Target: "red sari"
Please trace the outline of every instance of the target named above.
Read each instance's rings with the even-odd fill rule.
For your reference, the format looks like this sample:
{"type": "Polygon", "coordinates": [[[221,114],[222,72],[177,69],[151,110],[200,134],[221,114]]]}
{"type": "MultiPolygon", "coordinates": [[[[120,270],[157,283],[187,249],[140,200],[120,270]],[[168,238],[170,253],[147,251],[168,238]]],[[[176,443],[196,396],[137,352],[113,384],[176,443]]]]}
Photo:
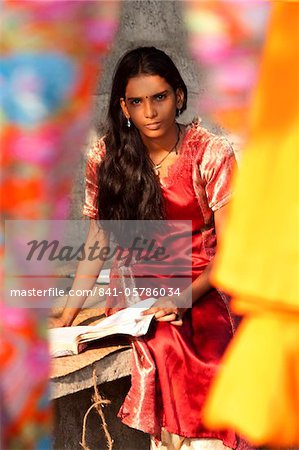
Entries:
{"type": "MultiPolygon", "coordinates": [[[[227,298],[214,288],[195,303],[185,314],[182,327],[177,327],[168,323],[155,322],[147,335],[133,341],[132,385],[118,415],[125,424],[155,436],[159,437],[163,426],[170,433],[190,438],[207,438],[220,439],[228,447],[237,448],[238,440],[233,431],[220,432],[207,430],[202,423],[201,411],[210,385],[225,349],[234,332],[233,318],[230,313],[227,298]]],[[[161,179],[168,220],[192,220],[192,279],[196,280],[214,256],[216,248],[216,238],[214,220],[214,211],[226,204],[231,199],[230,182],[235,161],[233,151],[227,141],[210,133],[197,122],[188,127],[182,144],[180,157],[170,168],[168,177],[161,179]]],[[[86,202],[84,206],[84,214],[94,219],[97,218],[96,202],[98,190],[96,174],[97,166],[105,155],[104,141],[100,140],[89,152],[86,180],[86,202]]],[[[112,279],[121,275],[119,268],[114,264],[111,275],[112,279]]],[[[132,279],[127,279],[126,283],[132,283],[132,279]]],[[[136,286],[139,280],[134,280],[136,286]]]]}

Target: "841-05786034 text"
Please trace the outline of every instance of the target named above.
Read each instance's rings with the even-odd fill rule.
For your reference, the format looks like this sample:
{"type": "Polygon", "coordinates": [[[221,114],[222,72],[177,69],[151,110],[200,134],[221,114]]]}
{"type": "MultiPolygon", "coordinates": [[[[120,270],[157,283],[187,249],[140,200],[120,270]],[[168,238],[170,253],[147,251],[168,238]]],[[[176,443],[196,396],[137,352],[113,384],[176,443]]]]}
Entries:
{"type": "Polygon", "coordinates": [[[146,287],[148,288],[135,287],[131,288],[127,287],[122,290],[115,288],[111,288],[109,287],[105,288],[101,287],[97,287],[95,291],[100,295],[104,295],[116,297],[123,294],[129,297],[133,296],[134,297],[140,297],[145,296],[150,298],[153,297],[176,296],[180,296],[181,293],[180,288],[174,288],[170,287],[166,288],[160,287],[162,288],[154,288],[146,287]]]}

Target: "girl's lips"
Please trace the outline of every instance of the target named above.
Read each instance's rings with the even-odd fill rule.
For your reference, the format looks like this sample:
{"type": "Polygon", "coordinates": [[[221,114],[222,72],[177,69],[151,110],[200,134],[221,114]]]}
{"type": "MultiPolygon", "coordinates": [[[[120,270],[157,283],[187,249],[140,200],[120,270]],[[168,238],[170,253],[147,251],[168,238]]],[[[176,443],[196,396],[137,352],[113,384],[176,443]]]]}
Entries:
{"type": "Polygon", "coordinates": [[[146,128],[151,130],[155,130],[160,128],[160,124],[162,123],[158,122],[153,122],[155,123],[150,123],[144,126],[146,127],[146,128]]]}

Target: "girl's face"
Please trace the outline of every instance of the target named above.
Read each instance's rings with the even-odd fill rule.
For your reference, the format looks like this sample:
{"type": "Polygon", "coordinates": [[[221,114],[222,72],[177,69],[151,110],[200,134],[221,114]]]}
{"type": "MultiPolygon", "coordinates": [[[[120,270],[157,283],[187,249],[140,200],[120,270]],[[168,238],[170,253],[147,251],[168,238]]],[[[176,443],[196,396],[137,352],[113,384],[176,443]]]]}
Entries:
{"type": "Polygon", "coordinates": [[[142,75],[130,78],[126,87],[125,98],[120,99],[122,110],[126,118],[131,120],[142,135],[148,138],[156,138],[164,136],[173,128],[175,122],[176,110],[181,108],[183,104],[184,94],[180,88],[175,92],[165,79],[157,75],[142,75]]]}

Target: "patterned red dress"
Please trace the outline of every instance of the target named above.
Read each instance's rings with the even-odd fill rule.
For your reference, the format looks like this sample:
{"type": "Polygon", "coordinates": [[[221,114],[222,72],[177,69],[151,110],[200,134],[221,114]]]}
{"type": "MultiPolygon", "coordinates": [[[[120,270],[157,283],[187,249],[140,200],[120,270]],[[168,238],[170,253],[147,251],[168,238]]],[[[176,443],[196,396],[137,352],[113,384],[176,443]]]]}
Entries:
{"type": "MultiPolygon", "coordinates": [[[[216,289],[212,289],[195,303],[185,314],[182,327],[177,327],[168,323],[155,322],[148,335],[133,341],[132,385],[118,415],[125,424],[155,436],[159,437],[163,426],[170,433],[190,438],[209,438],[222,440],[225,445],[234,449],[238,447],[238,439],[233,431],[217,432],[207,430],[202,423],[201,411],[210,385],[225,349],[234,332],[233,319],[228,308],[228,299],[216,289]]],[[[192,280],[196,279],[214,256],[216,248],[216,238],[214,220],[214,211],[226,204],[231,199],[230,182],[235,162],[234,153],[225,138],[216,136],[202,127],[198,121],[188,126],[181,147],[180,157],[170,168],[168,177],[161,180],[166,206],[167,220],[192,220],[192,280]]],[[[98,193],[97,176],[97,167],[106,153],[105,146],[102,138],[91,149],[88,157],[86,179],[86,200],[83,213],[93,219],[97,218],[96,198],[98,193]]],[[[111,277],[119,270],[114,265],[111,277]]]]}

